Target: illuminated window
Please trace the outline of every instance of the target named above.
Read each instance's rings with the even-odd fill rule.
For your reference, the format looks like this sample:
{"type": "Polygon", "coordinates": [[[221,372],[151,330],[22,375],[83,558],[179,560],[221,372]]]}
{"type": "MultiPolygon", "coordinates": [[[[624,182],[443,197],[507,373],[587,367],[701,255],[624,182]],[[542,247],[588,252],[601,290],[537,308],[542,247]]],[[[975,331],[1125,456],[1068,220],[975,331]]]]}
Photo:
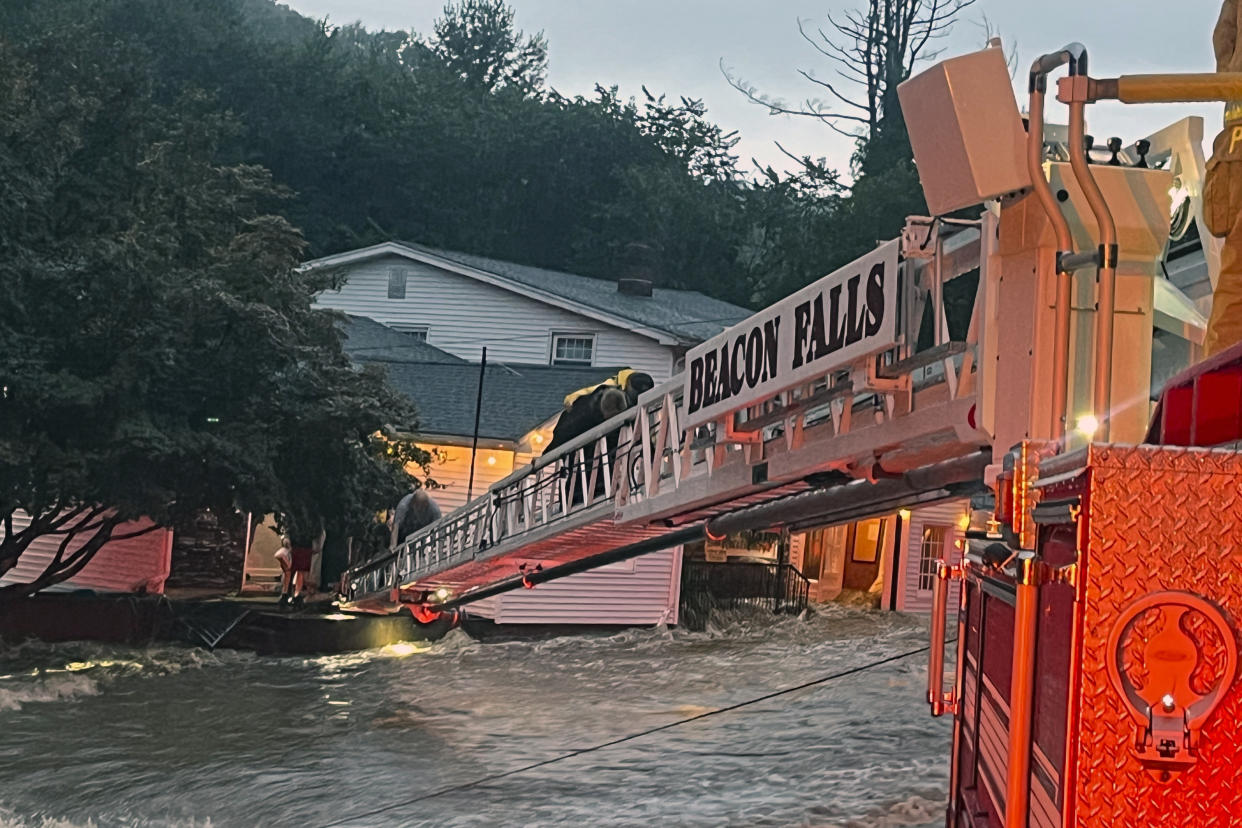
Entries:
{"type": "Polygon", "coordinates": [[[406,299],[407,273],[405,269],[401,268],[390,268],[388,275],[388,299],[401,300],[406,299]]]}
{"type": "Polygon", "coordinates": [[[853,543],[852,560],[856,562],[867,563],[875,563],[881,555],[884,541],[884,532],[885,520],[881,518],[866,520],[856,523],[853,543]]]}
{"type": "Polygon", "coordinates": [[[919,572],[919,590],[928,591],[932,590],[936,578],[937,566],[937,561],[944,556],[945,541],[951,528],[944,526],[925,525],[923,529],[920,551],[919,572]]]}
{"type": "Polygon", "coordinates": [[[551,363],[554,365],[589,366],[593,364],[593,355],[595,336],[588,334],[554,334],[553,338],[551,363]]]}

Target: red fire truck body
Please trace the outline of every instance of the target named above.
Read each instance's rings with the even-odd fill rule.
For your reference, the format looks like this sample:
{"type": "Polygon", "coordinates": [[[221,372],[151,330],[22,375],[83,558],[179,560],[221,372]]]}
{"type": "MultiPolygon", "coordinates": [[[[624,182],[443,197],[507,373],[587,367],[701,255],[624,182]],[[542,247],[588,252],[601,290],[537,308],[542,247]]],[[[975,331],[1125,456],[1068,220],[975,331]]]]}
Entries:
{"type": "MultiPolygon", "coordinates": [[[[1242,826],[1242,686],[1236,681],[1242,613],[1242,344],[1226,350],[1164,383],[1154,413],[1150,407],[1153,290],[1164,277],[1160,265],[1168,235],[1169,197],[1202,169],[1201,147],[1159,169],[1147,162],[1148,141],[1139,141],[1129,161],[1092,159],[1084,109],[1100,99],[1141,102],[1242,100],[1242,74],[1089,76],[1086,48],[1076,43],[1037,59],[1031,69],[1027,115],[1019,118],[997,48],[948,60],[902,85],[901,96],[928,205],[937,215],[985,202],[996,227],[995,266],[985,270],[990,308],[1006,330],[980,364],[996,373],[984,377],[981,411],[993,438],[993,464],[987,477],[996,498],[992,519],[967,531],[962,565],[938,564],[928,694],[933,715],[954,715],[948,826],[952,828],[1126,828],[1242,826]],[[948,584],[960,580],[954,677],[947,691],[944,677],[948,584]],[[1065,67],[1056,98],[1068,105],[1069,129],[1061,134],[1042,120],[1049,74],[1065,67]]],[[[1205,255],[1212,257],[1211,241],[1202,233],[1205,255]]]]}
{"type": "Polygon", "coordinates": [[[1047,454],[1031,443],[1017,448],[997,482],[998,508],[990,532],[975,533],[962,567],[940,567],[937,612],[943,611],[948,579],[962,578],[956,682],[952,691],[942,692],[937,657],[928,694],[935,712],[955,712],[949,826],[1220,826],[1242,824],[1242,688],[1237,684],[1238,632],[1242,612],[1242,345],[1196,367],[1167,385],[1145,445],[1092,444],[1071,454],[1047,454]]]}

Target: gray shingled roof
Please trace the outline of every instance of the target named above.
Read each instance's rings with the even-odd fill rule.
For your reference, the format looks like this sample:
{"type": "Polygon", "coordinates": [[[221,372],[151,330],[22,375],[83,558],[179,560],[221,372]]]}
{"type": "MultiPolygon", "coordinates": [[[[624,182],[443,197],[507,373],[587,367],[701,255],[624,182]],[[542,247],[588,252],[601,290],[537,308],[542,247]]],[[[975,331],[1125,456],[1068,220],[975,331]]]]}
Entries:
{"type": "MultiPolygon", "coordinates": [[[[469,362],[370,319],[347,314],[343,327],[346,335],[344,350],[354,361],[379,365],[386,373],[391,386],[414,402],[419,414],[418,429],[421,433],[472,437],[480,368],[478,362],[469,362]]],[[[486,439],[516,440],[562,410],[564,397],[575,390],[598,383],[616,374],[619,368],[489,364],[486,370],[479,436],[486,439]]]]}
{"type": "Polygon", "coordinates": [[[665,332],[688,344],[693,344],[710,338],[730,326],[750,316],[752,311],[707,296],[697,291],[655,288],[650,298],[619,293],[616,282],[522,265],[459,252],[443,250],[408,242],[396,242],[412,250],[439,257],[529,287],[541,290],[596,310],[665,332]]]}
{"type": "Polygon", "coordinates": [[[380,362],[393,361],[456,364],[467,364],[466,360],[421,341],[410,335],[393,329],[383,324],[366,317],[347,315],[342,327],[346,337],[342,347],[345,353],[357,361],[380,362]]]}
{"type": "MultiPolygon", "coordinates": [[[[490,365],[486,367],[479,433],[480,438],[516,440],[560,411],[565,396],[578,389],[598,383],[617,373],[617,368],[534,365],[490,365]]],[[[437,363],[388,361],[382,364],[391,386],[414,401],[419,413],[418,432],[428,434],[472,436],[480,368],[477,363],[437,363]]]]}

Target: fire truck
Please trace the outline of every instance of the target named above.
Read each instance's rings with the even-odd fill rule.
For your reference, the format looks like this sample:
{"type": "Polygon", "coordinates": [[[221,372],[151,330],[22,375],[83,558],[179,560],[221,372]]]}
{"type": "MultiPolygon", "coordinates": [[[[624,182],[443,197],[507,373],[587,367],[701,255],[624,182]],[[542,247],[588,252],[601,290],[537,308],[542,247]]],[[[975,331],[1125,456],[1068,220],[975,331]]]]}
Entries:
{"type": "Polygon", "coordinates": [[[998,365],[987,427],[996,439],[987,477],[995,505],[971,523],[960,560],[938,562],[927,699],[933,716],[953,716],[950,798],[946,824],[954,828],[1005,826],[1242,826],[1242,688],[1238,684],[1238,638],[1242,613],[1242,344],[1223,351],[1164,382],[1154,406],[1151,399],[1151,301],[1167,236],[1172,194],[1198,185],[1190,171],[1154,159],[1152,146],[1111,147],[1111,157],[1093,157],[1086,134],[1086,106],[1101,100],[1141,103],[1242,100],[1242,74],[1090,76],[1087,49],[1073,44],[1037,59],[1029,72],[1029,110],[1023,119],[999,48],[944,61],[902,85],[900,93],[929,207],[938,216],[985,204],[985,244],[992,261],[987,312],[1006,333],[988,352],[998,365]],[[1057,141],[1044,123],[1045,96],[1056,73],[1056,98],[1068,106],[1068,128],[1057,141]],[[946,656],[947,638],[956,645],[956,658],[946,656]]]}

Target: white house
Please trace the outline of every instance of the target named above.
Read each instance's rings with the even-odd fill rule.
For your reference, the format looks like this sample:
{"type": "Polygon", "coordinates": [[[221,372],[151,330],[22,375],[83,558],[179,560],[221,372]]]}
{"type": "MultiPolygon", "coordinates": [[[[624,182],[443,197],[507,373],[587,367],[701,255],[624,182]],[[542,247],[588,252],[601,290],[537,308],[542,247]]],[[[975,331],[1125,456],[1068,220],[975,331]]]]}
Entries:
{"type": "Polygon", "coordinates": [[[477,360],[486,345],[490,362],[570,366],[623,366],[650,373],[657,383],[675,374],[685,350],[749,316],[751,312],[693,291],[664,289],[640,279],[601,280],[401,242],[390,242],[310,261],[303,268],[340,270],[341,289],[321,293],[317,305],[365,317],[416,337],[444,351],[469,360],[477,360]]]}
{"type": "MultiPolygon", "coordinates": [[[[407,243],[391,242],[307,262],[304,269],[336,269],[341,288],[319,295],[318,306],[347,312],[345,351],[356,361],[384,366],[391,386],[413,399],[419,411],[418,435],[438,457],[431,474],[443,487],[432,494],[447,513],[540,455],[567,394],[602,381],[624,367],[648,372],[658,383],[680,370],[685,350],[747,317],[751,312],[693,291],[662,289],[638,278],[611,281],[540,269],[407,243]],[[483,346],[487,348],[478,443],[470,484],[474,416],[483,346]]],[[[677,548],[576,575],[529,590],[518,590],[469,606],[470,612],[509,624],[648,624],[677,622],[682,550],[677,548]]]]}

